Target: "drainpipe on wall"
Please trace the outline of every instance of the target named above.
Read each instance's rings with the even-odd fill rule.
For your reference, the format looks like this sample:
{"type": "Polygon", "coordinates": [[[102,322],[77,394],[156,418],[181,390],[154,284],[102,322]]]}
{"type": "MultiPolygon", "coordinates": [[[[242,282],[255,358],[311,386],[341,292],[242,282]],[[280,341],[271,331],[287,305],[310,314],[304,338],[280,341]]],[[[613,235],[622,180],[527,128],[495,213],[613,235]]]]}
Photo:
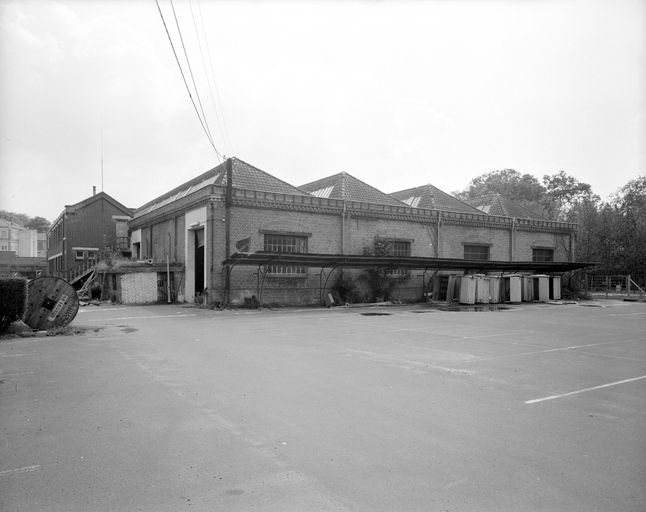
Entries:
{"type": "Polygon", "coordinates": [[[512,222],[510,232],[510,261],[514,261],[515,249],[515,239],[516,223],[516,219],[512,217],[512,222]]]}
{"type": "Polygon", "coordinates": [[[435,257],[438,258],[440,257],[440,229],[442,216],[442,212],[438,210],[438,215],[436,233],[436,242],[435,257]]]}
{"type": "MultiPolygon", "coordinates": [[[[230,248],[231,242],[230,238],[231,218],[231,209],[233,189],[233,176],[232,159],[228,158],[226,164],[227,181],[225,205],[225,251],[226,259],[228,259],[230,255],[230,248]]],[[[230,265],[227,264],[225,268],[225,302],[228,306],[230,302],[230,265]]]]}
{"type": "Polygon", "coordinates": [[[170,272],[170,259],[171,239],[171,235],[169,231],[168,236],[168,249],[166,253],[167,273],[167,303],[171,304],[171,295],[170,272]]]}
{"type": "Polygon", "coordinates": [[[346,203],[344,198],[343,203],[342,213],[341,234],[341,254],[345,254],[345,241],[346,219],[346,203]]]}
{"type": "Polygon", "coordinates": [[[210,268],[209,285],[209,289],[214,289],[213,282],[212,282],[215,265],[215,225],[216,221],[215,216],[215,200],[212,196],[209,200],[209,211],[207,214],[207,224],[210,228],[209,244],[211,248],[210,251],[210,268]]]}

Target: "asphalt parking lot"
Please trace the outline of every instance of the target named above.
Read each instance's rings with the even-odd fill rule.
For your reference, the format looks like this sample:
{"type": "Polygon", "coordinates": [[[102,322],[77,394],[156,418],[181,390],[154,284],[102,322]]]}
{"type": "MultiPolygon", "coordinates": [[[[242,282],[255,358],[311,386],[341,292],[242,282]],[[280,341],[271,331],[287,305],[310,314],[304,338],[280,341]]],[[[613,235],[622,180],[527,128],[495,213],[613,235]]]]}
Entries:
{"type": "Polygon", "coordinates": [[[608,300],[578,305],[537,304],[490,312],[455,312],[419,307],[213,311],[173,305],[128,307],[107,305],[82,307],[72,326],[83,332],[67,336],[1,339],[0,344],[0,511],[177,511],[181,510],[228,511],[646,511],[646,304],[608,300]]]}

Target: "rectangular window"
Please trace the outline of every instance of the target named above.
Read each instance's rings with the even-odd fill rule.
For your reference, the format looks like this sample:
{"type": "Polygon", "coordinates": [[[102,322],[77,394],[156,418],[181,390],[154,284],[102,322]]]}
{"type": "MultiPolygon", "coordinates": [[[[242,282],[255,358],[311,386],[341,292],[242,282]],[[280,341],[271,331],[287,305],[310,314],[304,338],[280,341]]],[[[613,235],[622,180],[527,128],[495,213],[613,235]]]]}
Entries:
{"type": "MultiPolygon", "coordinates": [[[[264,251],[280,253],[293,253],[306,254],[308,250],[308,238],[305,236],[267,234],[264,235],[264,251]]],[[[295,274],[299,275],[306,274],[307,269],[303,266],[293,265],[270,265],[267,271],[271,274],[295,274]]]]}
{"type": "Polygon", "coordinates": [[[490,247],[486,245],[464,245],[464,259],[468,260],[489,261],[489,255],[490,247]]]}
{"type": "Polygon", "coordinates": [[[554,262],[554,249],[548,248],[533,248],[532,261],[537,262],[554,262]]]}
{"type": "Polygon", "coordinates": [[[411,242],[405,241],[393,241],[392,244],[393,256],[398,257],[406,257],[410,256],[411,252],[411,242]]]}
{"type": "MultiPolygon", "coordinates": [[[[398,241],[392,240],[390,242],[392,249],[392,256],[397,257],[406,257],[410,256],[411,252],[411,242],[407,241],[398,241]]],[[[394,269],[386,272],[386,275],[390,277],[396,277],[405,276],[409,275],[410,271],[403,269],[394,269]]]]}
{"type": "Polygon", "coordinates": [[[74,251],[76,260],[83,260],[84,258],[84,251],[82,250],[76,250],[77,251],[74,251]]]}

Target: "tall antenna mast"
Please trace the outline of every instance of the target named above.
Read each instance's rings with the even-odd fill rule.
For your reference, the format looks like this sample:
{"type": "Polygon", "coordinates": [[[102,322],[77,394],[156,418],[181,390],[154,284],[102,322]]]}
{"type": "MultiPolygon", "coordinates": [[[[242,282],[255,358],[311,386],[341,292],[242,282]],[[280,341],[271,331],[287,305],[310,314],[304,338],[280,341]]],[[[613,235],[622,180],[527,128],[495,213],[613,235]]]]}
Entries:
{"type": "Polygon", "coordinates": [[[105,191],[104,190],[104,174],[103,155],[103,130],[101,126],[101,192],[105,191]]]}

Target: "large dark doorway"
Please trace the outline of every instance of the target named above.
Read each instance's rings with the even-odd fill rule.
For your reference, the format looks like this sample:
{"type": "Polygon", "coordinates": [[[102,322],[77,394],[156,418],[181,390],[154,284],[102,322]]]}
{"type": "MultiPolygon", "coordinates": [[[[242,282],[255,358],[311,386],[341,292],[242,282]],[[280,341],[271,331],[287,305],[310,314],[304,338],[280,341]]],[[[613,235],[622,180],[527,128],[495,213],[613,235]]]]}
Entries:
{"type": "Polygon", "coordinates": [[[204,281],[205,264],[204,237],[204,229],[199,229],[194,231],[195,235],[195,294],[198,295],[203,293],[205,284],[204,281]]]}

